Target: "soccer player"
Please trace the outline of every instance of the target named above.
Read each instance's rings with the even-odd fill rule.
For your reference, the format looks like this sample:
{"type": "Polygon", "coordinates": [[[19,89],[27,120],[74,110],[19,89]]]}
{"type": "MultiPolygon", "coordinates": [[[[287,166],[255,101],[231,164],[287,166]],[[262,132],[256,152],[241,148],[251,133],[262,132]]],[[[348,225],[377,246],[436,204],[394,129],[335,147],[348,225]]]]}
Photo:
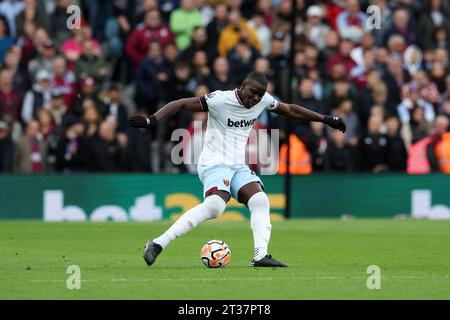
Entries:
{"type": "Polygon", "coordinates": [[[248,74],[240,86],[234,90],[224,91],[216,91],[201,97],[186,98],[170,102],[155,113],[147,117],[141,116],[134,116],[129,118],[129,126],[139,128],[150,128],[156,125],[160,120],[183,110],[199,112],[208,112],[207,128],[203,147],[198,163],[198,171],[199,177],[204,187],[204,201],[186,212],[167,230],[160,236],[148,241],[144,250],[144,258],[147,264],[151,266],[163,249],[167,247],[170,242],[191,230],[206,220],[215,218],[224,212],[227,203],[232,196],[239,202],[247,206],[250,212],[250,221],[254,242],[254,255],[251,263],[251,267],[287,267],[287,265],[274,259],[268,253],[268,246],[271,233],[270,210],[269,200],[263,189],[263,185],[259,177],[253,173],[245,163],[245,148],[253,123],[265,109],[297,120],[322,122],[345,133],[346,126],[342,118],[322,115],[297,105],[284,103],[276,100],[266,91],[267,85],[267,78],[262,74],[254,71],[248,74]]]}

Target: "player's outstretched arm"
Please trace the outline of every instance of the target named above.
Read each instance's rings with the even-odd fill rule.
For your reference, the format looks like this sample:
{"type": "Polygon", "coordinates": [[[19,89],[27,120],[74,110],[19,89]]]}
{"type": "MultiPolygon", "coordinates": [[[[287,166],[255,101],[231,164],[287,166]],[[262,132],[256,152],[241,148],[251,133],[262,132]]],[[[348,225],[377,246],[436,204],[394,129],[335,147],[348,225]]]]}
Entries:
{"type": "Polygon", "coordinates": [[[137,128],[150,128],[154,126],[162,119],[170,116],[182,110],[198,112],[204,111],[198,97],[194,97],[190,98],[186,98],[177,100],[170,102],[157,111],[155,114],[148,116],[133,116],[129,118],[128,123],[129,126],[137,128]]]}
{"type": "Polygon", "coordinates": [[[322,122],[326,124],[335,129],[345,132],[346,128],[345,123],[342,118],[323,115],[305,108],[298,105],[279,102],[278,108],[273,111],[275,112],[293,119],[303,121],[309,121],[322,122]]]}

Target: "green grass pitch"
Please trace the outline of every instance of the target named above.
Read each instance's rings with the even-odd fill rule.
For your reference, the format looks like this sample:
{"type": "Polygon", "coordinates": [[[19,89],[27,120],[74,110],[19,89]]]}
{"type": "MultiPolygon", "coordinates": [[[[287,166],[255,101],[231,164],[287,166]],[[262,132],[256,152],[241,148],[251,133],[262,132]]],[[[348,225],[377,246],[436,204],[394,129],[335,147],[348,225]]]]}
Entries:
{"type": "Polygon", "coordinates": [[[291,268],[273,269],[253,269],[249,267],[253,242],[248,222],[231,222],[209,221],[171,244],[160,256],[151,268],[147,267],[142,257],[143,246],[148,239],[157,236],[169,226],[170,222],[140,223],[49,223],[29,221],[0,221],[0,299],[251,299],[450,299],[450,222],[399,220],[300,220],[273,222],[270,251],[275,258],[290,264],[291,268]],[[205,242],[212,239],[226,240],[233,255],[230,263],[225,269],[208,269],[201,263],[200,250],[205,242]],[[66,288],[67,268],[71,265],[78,265],[81,270],[81,290],[70,290],[66,288]],[[381,270],[381,290],[369,290],[366,285],[368,265],[378,265],[381,270]]]}

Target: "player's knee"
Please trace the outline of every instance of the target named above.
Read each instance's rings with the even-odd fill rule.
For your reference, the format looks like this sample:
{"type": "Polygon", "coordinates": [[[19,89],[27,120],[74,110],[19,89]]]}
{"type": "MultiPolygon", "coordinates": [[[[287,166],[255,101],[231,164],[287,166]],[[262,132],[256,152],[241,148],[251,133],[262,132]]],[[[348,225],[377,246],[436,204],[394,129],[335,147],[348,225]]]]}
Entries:
{"type": "Polygon", "coordinates": [[[265,192],[257,192],[249,199],[247,205],[251,213],[252,212],[257,212],[261,211],[266,212],[268,213],[270,209],[270,205],[269,200],[265,192]]]}
{"type": "Polygon", "coordinates": [[[204,201],[204,203],[205,207],[209,214],[211,218],[215,218],[219,216],[219,215],[223,213],[226,207],[226,203],[220,196],[216,195],[212,195],[207,197],[204,201]]]}

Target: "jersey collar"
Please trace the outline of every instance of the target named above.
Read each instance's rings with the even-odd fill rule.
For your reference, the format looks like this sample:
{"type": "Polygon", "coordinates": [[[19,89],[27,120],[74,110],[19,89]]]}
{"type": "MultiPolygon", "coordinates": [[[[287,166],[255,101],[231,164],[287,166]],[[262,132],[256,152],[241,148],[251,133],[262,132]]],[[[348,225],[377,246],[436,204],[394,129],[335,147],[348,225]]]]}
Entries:
{"type": "Polygon", "coordinates": [[[245,106],[239,94],[238,89],[237,87],[234,91],[235,93],[235,95],[238,101],[241,105],[245,107],[245,106]]]}

